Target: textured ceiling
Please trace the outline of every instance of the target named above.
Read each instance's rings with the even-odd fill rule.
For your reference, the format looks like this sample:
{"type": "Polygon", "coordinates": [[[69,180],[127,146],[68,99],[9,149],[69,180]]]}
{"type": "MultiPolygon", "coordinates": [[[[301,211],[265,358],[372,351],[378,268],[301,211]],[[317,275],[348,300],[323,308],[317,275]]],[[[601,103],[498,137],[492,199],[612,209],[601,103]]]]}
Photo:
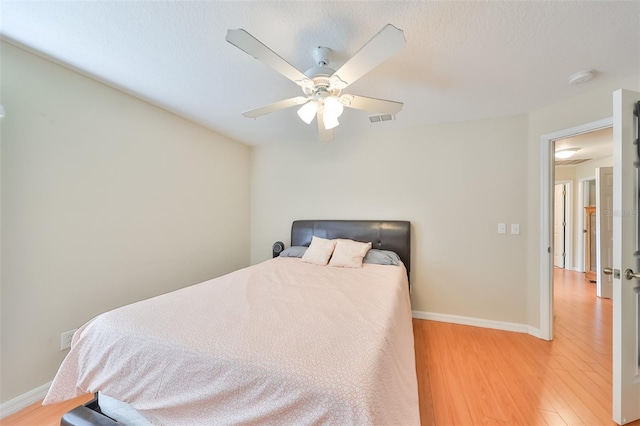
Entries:
{"type": "Polygon", "coordinates": [[[346,109],[335,132],[337,143],[356,133],[524,113],[590,89],[597,82],[612,81],[640,72],[640,1],[620,2],[548,1],[544,2],[458,1],[417,2],[299,1],[125,1],[51,1],[35,2],[2,0],[0,34],[4,39],[27,48],[251,146],[284,141],[317,142],[316,124],[306,125],[296,116],[295,107],[252,120],[240,115],[245,110],[301,94],[300,87],[225,41],[226,29],[243,28],[302,71],[313,66],[312,49],[319,44],[334,50],[332,68],[337,69],[388,22],[403,30],[408,44],[403,50],[350,86],[349,93],[405,102],[395,121],[371,124],[365,112],[346,109]],[[572,86],[567,83],[570,75],[590,68],[597,72],[593,82],[572,86]]]}

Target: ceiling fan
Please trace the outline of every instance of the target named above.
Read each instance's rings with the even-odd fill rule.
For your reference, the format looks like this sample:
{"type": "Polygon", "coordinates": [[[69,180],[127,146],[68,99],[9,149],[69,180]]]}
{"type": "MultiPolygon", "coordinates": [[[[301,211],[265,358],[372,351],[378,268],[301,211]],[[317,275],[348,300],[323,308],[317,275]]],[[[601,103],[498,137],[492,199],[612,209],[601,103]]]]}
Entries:
{"type": "Polygon", "coordinates": [[[316,65],[303,73],[243,29],[228,30],[226,38],[228,42],[269,66],[301,87],[304,95],[283,100],[244,112],[245,117],[254,118],[287,108],[302,105],[298,110],[299,117],[309,125],[317,117],[319,136],[322,141],[331,141],[334,137],[334,128],[339,125],[338,118],[345,107],[383,114],[395,114],[402,109],[403,103],[399,102],[342,93],[342,90],[395,54],[406,44],[403,31],[388,23],[352,57],[336,71],[328,67],[332,50],[326,47],[319,46],[314,49],[313,54],[316,65]]]}

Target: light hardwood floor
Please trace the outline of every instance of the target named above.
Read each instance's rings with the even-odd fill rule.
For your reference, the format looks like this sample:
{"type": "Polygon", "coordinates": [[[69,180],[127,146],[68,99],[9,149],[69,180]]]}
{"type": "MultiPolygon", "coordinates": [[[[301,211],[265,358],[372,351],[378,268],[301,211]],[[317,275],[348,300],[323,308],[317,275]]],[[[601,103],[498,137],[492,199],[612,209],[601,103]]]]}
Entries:
{"type": "MultiPolygon", "coordinates": [[[[554,284],[554,341],[547,342],[525,334],[508,332],[420,320],[414,320],[414,328],[422,425],[614,425],[611,414],[612,342],[612,300],[596,298],[594,285],[585,281],[584,274],[556,268],[554,284]]],[[[631,424],[638,426],[640,421],[631,424]]]]}
{"type": "Polygon", "coordinates": [[[80,405],[92,399],[92,395],[87,395],[63,403],[52,405],[42,406],[40,401],[12,415],[0,420],[0,425],[5,426],[55,426],[60,425],[60,421],[63,414],[80,405]]]}
{"type": "MultiPolygon", "coordinates": [[[[585,282],[583,274],[556,269],[554,298],[555,304],[554,342],[547,342],[525,334],[420,320],[413,320],[421,415],[422,425],[615,425],[611,419],[611,333],[612,305],[610,300],[595,297],[595,285],[585,282]]],[[[86,396],[70,402],[46,407],[36,404],[0,421],[3,426],[23,425],[46,426],[58,425],[61,415],[91,397],[86,396]]],[[[640,421],[631,424],[640,426],[640,421]]]]}

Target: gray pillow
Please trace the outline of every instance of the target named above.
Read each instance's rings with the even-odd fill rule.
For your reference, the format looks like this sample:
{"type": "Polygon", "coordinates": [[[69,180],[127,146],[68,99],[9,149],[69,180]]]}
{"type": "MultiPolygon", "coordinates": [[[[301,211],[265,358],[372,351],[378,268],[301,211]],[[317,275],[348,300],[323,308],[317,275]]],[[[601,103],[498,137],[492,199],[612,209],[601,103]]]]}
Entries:
{"type": "Polygon", "coordinates": [[[284,250],[280,253],[279,257],[289,257],[300,258],[303,256],[307,249],[307,247],[301,246],[293,246],[284,250]]]}
{"type": "Polygon", "coordinates": [[[363,260],[363,263],[368,263],[386,265],[393,265],[398,266],[400,261],[399,256],[395,252],[387,250],[371,249],[367,253],[363,260]]]}

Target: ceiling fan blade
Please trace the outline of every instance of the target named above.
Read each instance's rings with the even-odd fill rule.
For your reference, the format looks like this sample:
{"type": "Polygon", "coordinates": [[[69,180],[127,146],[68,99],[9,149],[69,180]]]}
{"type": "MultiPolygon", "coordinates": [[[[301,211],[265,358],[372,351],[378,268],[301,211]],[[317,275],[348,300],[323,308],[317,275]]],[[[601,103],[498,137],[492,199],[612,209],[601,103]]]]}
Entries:
{"type": "Polygon", "coordinates": [[[233,30],[228,30],[226,38],[228,42],[269,66],[287,78],[300,85],[304,81],[309,80],[304,74],[246,31],[242,29],[237,29],[233,30]]]}
{"type": "Polygon", "coordinates": [[[349,85],[398,52],[406,43],[403,31],[388,23],[352,57],[338,70],[332,75],[338,77],[344,84],[349,85]]]}
{"type": "Polygon", "coordinates": [[[362,110],[375,113],[390,114],[396,114],[402,109],[403,103],[401,102],[379,99],[355,95],[347,94],[341,96],[340,99],[341,103],[346,107],[362,110]]]}
{"type": "Polygon", "coordinates": [[[263,106],[258,108],[243,112],[242,114],[246,117],[251,118],[256,118],[260,116],[264,115],[283,109],[303,104],[308,101],[308,98],[303,96],[299,96],[297,97],[291,98],[283,100],[263,106]]]}
{"type": "Polygon", "coordinates": [[[317,114],[318,129],[319,135],[319,139],[323,142],[330,142],[334,140],[334,129],[326,129],[324,125],[323,114],[323,108],[319,108],[317,114]]]}

